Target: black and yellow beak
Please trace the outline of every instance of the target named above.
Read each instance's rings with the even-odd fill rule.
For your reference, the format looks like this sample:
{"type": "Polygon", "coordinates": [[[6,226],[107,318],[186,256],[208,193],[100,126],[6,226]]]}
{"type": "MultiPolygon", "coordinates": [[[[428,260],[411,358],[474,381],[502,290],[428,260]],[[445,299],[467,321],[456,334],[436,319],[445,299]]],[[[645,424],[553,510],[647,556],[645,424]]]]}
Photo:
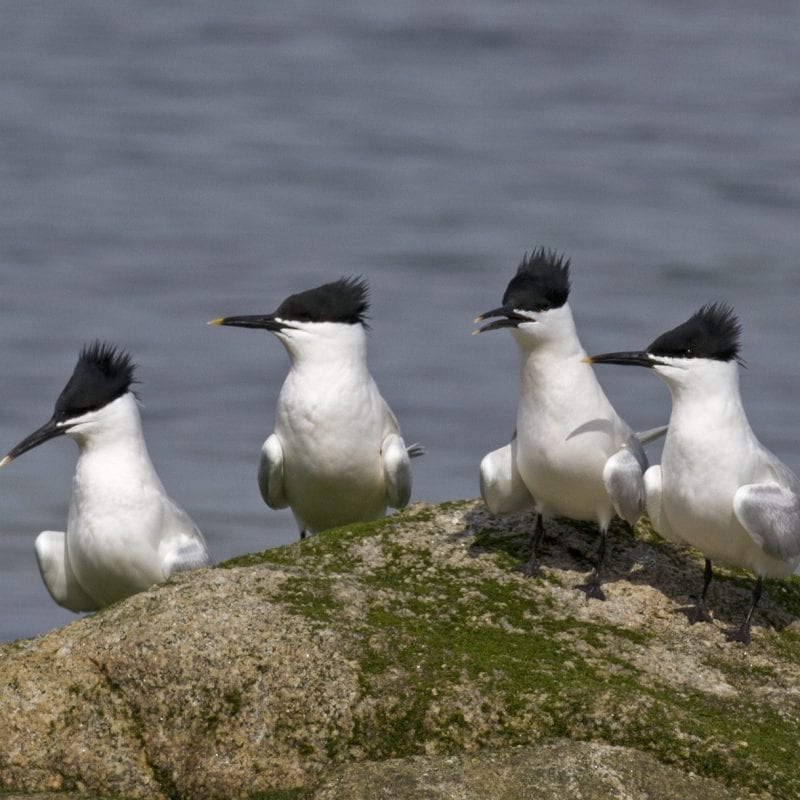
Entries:
{"type": "Polygon", "coordinates": [[[267,315],[252,315],[223,317],[212,320],[207,324],[215,326],[227,326],[267,330],[273,332],[277,332],[286,328],[293,327],[286,322],[278,320],[272,313],[267,315]]]}
{"type": "Polygon", "coordinates": [[[49,440],[64,434],[73,426],[68,423],[57,423],[55,418],[51,418],[47,423],[35,431],[24,439],[11,450],[0,462],[0,468],[6,465],[22,454],[49,440]]]}

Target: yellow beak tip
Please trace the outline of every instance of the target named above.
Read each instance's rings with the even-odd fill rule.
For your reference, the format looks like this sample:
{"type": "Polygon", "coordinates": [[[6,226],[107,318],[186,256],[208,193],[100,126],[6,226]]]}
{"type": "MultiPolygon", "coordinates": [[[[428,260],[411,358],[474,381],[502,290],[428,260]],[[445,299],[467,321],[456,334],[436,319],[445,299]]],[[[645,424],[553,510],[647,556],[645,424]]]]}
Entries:
{"type": "Polygon", "coordinates": [[[209,321],[207,324],[211,326],[218,326],[223,324],[224,318],[216,318],[214,319],[209,321]]]}

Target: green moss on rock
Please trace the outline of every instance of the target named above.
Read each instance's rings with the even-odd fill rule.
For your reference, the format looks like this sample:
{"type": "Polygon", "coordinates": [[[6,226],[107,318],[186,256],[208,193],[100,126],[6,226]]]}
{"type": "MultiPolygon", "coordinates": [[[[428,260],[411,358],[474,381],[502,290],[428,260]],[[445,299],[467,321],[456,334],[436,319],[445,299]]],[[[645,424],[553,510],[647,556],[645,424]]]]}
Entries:
{"type": "MultiPolygon", "coordinates": [[[[589,602],[576,588],[592,565],[597,544],[596,528],[557,521],[547,526],[542,555],[542,577],[528,580],[511,567],[524,558],[533,518],[529,513],[493,518],[476,502],[414,507],[385,520],[328,531],[292,545],[231,560],[218,569],[187,575],[70,627],[81,631],[105,681],[98,689],[74,671],[65,675],[47,736],[53,742],[65,732],[132,730],[130,764],[142,753],[154,787],[154,797],[224,796],[217,758],[249,788],[251,798],[306,798],[328,771],[342,764],[486,752],[566,740],[620,748],[729,788],[732,797],[800,797],[796,753],[800,716],[800,627],[796,621],[800,581],[770,582],[750,647],[725,643],[721,629],[743,616],[749,600],[749,579],[743,572],[721,570],[712,587],[711,604],[718,618],[714,625],[690,626],[681,610],[700,586],[703,558],[660,541],[643,521],[634,531],[622,523],[611,527],[605,583],[607,603],[589,602]],[[185,768],[186,747],[192,752],[193,768],[185,768]],[[165,752],[179,740],[183,749],[165,752]]],[[[35,693],[29,675],[37,672],[34,644],[27,649],[11,646],[5,650],[5,678],[21,701],[0,703],[0,724],[19,726],[20,711],[35,693]]],[[[77,765],[69,780],[97,787],[77,765]]],[[[65,645],[53,639],[47,652],[62,652],[65,645]]]]}

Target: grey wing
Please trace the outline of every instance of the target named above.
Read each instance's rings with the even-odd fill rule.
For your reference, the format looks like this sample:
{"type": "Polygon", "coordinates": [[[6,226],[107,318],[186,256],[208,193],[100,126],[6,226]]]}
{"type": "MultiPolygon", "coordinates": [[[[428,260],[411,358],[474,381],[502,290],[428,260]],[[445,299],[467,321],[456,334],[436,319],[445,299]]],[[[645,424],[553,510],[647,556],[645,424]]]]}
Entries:
{"type": "Polygon", "coordinates": [[[643,475],[649,465],[640,441],[635,434],[630,433],[622,447],[607,460],[602,473],[603,483],[617,514],[632,525],[639,519],[645,508],[645,493],[643,475]]]}
{"type": "Polygon", "coordinates": [[[203,535],[193,521],[185,511],[167,498],[164,502],[167,506],[165,512],[168,520],[159,550],[164,574],[167,578],[176,573],[210,565],[211,561],[203,535]]]}
{"type": "Polygon", "coordinates": [[[645,496],[645,509],[655,531],[663,537],[673,542],[682,543],[685,541],[673,532],[662,507],[662,473],[660,465],[653,465],[646,470],[643,477],[645,496]]]}
{"type": "Polygon", "coordinates": [[[35,552],[41,576],[49,593],[56,603],[74,612],[95,611],[103,606],[89,595],[78,582],[66,558],[65,532],[57,531],[43,531],[35,539],[35,552]]]}
{"type": "Polygon", "coordinates": [[[381,450],[381,456],[388,503],[392,508],[402,508],[408,504],[411,495],[412,483],[409,454],[401,436],[395,433],[391,433],[383,439],[381,450]]]}
{"type": "Polygon", "coordinates": [[[517,468],[516,455],[516,432],[510,443],[487,454],[482,460],[480,466],[480,487],[481,495],[489,511],[495,514],[499,514],[522,510],[534,506],[534,499],[522,479],[517,468]]]}
{"type": "Polygon", "coordinates": [[[286,508],[289,504],[285,494],[284,483],[283,450],[281,443],[276,434],[272,433],[267,439],[262,446],[258,472],[258,485],[264,502],[271,508],[276,509],[286,508]]]}
{"type": "Polygon", "coordinates": [[[740,487],[734,495],[733,508],[735,516],[751,537],[768,555],[787,562],[800,557],[800,500],[797,479],[792,475],[794,481],[788,487],[777,483],[748,484],[740,487]]]}

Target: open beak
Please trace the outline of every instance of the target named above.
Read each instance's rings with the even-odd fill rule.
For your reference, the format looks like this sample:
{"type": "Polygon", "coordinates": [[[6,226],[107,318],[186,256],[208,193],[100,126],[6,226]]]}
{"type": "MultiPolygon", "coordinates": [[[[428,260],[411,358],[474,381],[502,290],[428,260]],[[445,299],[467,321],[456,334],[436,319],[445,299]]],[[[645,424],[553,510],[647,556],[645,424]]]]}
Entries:
{"type": "Polygon", "coordinates": [[[223,317],[215,319],[208,322],[209,325],[218,326],[229,326],[256,329],[261,329],[276,332],[293,326],[279,320],[272,314],[266,315],[252,315],[223,317]]]}
{"type": "Polygon", "coordinates": [[[613,364],[633,366],[639,366],[649,368],[659,365],[658,361],[652,357],[645,351],[627,351],[588,356],[583,360],[587,363],[600,364],[613,364]]]}
{"type": "Polygon", "coordinates": [[[473,331],[473,335],[493,330],[505,328],[515,328],[524,322],[536,322],[532,318],[517,312],[513,309],[509,307],[500,307],[479,315],[474,321],[476,324],[490,318],[497,317],[494,321],[487,324],[473,331]]]}
{"type": "Polygon", "coordinates": [[[70,424],[58,424],[53,417],[47,423],[35,431],[24,439],[9,452],[0,462],[0,467],[5,466],[20,455],[49,440],[64,434],[73,426],[70,424]]]}

